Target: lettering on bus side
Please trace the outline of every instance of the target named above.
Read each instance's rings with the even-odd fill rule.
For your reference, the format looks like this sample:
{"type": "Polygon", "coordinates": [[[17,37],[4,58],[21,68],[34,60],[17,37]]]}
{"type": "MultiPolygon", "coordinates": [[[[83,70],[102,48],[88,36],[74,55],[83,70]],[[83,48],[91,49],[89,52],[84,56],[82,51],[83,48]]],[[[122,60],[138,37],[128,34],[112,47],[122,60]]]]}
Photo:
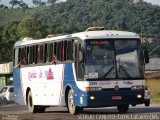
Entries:
{"type": "Polygon", "coordinates": [[[111,82],[109,81],[102,81],[98,83],[100,84],[98,85],[102,86],[111,85],[111,82]]]}
{"type": "Polygon", "coordinates": [[[33,69],[33,72],[28,72],[28,80],[29,78],[30,82],[33,77],[34,79],[37,78],[37,74],[33,69]]]}
{"type": "Polygon", "coordinates": [[[54,71],[53,73],[50,67],[48,71],[45,71],[45,78],[47,78],[47,80],[54,80],[54,73],[53,75],[54,71]]]}
{"type": "Polygon", "coordinates": [[[102,86],[111,85],[111,82],[109,81],[102,81],[98,82],[96,81],[92,81],[91,80],[90,85],[97,85],[102,86]]]}
{"type": "Polygon", "coordinates": [[[98,82],[94,81],[92,81],[91,80],[90,85],[98,85],[98,82]]]}
{"type": "Polygon", "coordinates": [[[44,71],[45,72],[42,72],[42,68],[37,74],[34,70],[32,72],[28,72],[28,78],[31,82],[32,79],[40,78],[38,79],[44,79],[44,78],[48,80],[54,80],[54,71],[53,73],[50,67],[49,69],[44,71]]]}

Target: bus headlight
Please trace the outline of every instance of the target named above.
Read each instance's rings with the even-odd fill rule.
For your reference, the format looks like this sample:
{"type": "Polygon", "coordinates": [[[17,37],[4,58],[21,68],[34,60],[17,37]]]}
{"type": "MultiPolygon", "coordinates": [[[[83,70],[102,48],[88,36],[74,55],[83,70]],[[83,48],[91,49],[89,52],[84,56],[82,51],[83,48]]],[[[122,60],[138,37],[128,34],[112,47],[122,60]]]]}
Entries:
{"type": "Polygon", "coordinates": [[[138,94],[137,97],[138,99],[142,98],[142,95],[138,94]]]}
{"type": "Polygon", "coordinates": [[[145,86],[143,85],[139,85],[137,86],[133,86],[132,85],[131,90],[144,90],[145,86]]]}
{"type": "Polygon", "coordinates": [[[100,87],[86,87],[86,91],[88,92],[93,91],[101,91],[103,89],[100,87]]]}

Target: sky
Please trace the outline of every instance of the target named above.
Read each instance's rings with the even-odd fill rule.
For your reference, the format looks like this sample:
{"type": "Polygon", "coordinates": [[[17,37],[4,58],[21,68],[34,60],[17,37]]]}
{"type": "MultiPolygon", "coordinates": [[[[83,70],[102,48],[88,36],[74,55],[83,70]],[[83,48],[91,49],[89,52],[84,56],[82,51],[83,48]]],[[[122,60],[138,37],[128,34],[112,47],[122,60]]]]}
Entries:
{"type": "Polygon", "coordinates": [[[160,0],[144,0],[147,2],[151,3],[155,5],[160,5],[160,0]]]}
{"type": "MultiPolygon", "coordinates": [[[[10,7],[12,6],[8,3],[12,0],[0,0],[1,1],[0,4],[3,4],[9,6],[10,7]]],[[[34,7],[33,3],[31,2],[34,0],[23,0],[23,2],[27,4],[31,7],[33,6],[34,7]]],[[[65,0],[56,0],[59,1],[67,1],[65,0]]],[[[46,0],[40,0],[43,2],[44,1],[48,1],[46,0]]],[[[19,1],[21,0],[17,0],[19,1]]]]}
{"type": "MultiPolygon", "coordinates": [[[[160,0],[143,0],[145,1],[153,4],[154,5],[159,5],[160,7],[160,0]]],[[[32,4],[32,0],[23,0],[23,2],[28,4],[30,6],[35,6],[32,4]]],[[[1,1],[0,5],[2,2],[2,4],[7,5],[8,4],[10,0],[0,0],[1,1]]],[[[61,1],[67,1],[65,0],[58,0],[61,1]]],[[[44,1],[48,1],[46,0],[41,0],[44,1]]],[[[11,5],[10,4],[10,6],[11,6],[11,5]]]]}

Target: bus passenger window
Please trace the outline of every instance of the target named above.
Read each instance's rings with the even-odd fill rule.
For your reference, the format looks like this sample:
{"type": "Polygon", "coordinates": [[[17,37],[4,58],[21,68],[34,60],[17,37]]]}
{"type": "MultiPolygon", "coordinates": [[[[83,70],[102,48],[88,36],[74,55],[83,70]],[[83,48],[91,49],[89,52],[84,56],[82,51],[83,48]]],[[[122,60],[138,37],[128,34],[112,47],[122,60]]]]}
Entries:
{"type": "Polygon", "coordinates": [[[37,45],[37,63],[43,63],[43,45],[37,45]]]}
{"type": "Polygon", "coordinates": [[[57,43],[54,43],[54,51],[52,61],[53,59],[53,58],[57,56],[57,43]]]}
{"type": "Polygon", "coordinates": [[[33,64],[34,62],[34,53],[33,46],[30,46],[29,49],[29,64],[33,64]]]}
{"type": "Polygon", "coordinates": [[[67,44],[67,48],[66,49],[68,50],[66,54],[67,58],[67,60],[71,60],[72,62],[73,58],[73,41],[68,41],[67,44]]]}
{"type": "Polygon", "coordinates": [[[44,63],[49,62],[49,58],[48,51],[47,47],[48,47],[46,43],[44,46],[44,52],[43,50],[44,54],[44,63]]]}
{"type": "Polygon", "coordinates": [[[14,66],[17,66],[18,65],[20,61],[19,60],[19,50],[21,49],[17,48],[15,49],[14,50],[14,66]]]}
{"type": "Polygon", "coordinates": [[[26,63],[28,66],[29,62],[29,47],[27,45],[26,50],[26,63]]]}
{"type": "Polygon", "coordinates": [[[68,53],[67,46],[68,42],[66,40],[64,43],[64,54],[63,52],[64,56],[64,61],[68,60],[67,59],[67,51],[68,53]]]}
{"type": "Polygon", "coordinates": [[[37,45],[33,45],[33,63],[36,64],[37,64],[37,45]]]}
{"type": "Polygon", "coordinates": [[[57,44],[57,55],[56,53],[57,57],[56,55],[58,61],[61,61],[61,56],[62,44],[63,43],[59,42],[57,44]]]}
{"type": "Polygon", "coordinates": [[[47,46],[48,52],[47,50],[48,54],[48,62],[52,62],[53,58],[53,43],[48,44],[48,48],[47,46]]]}
{"type": "Polygon", "coordinates": [[[64,41],[62,41],[61,44],[61,61],[64,62],[64,41]]]}
{"type": "Polygon", "coordinates": [[[24,47],[25,48],[21,48],[20,61],[21,66],[22,65],[26,65],[27,64],[26,57],[26,48],[24,47]]]}

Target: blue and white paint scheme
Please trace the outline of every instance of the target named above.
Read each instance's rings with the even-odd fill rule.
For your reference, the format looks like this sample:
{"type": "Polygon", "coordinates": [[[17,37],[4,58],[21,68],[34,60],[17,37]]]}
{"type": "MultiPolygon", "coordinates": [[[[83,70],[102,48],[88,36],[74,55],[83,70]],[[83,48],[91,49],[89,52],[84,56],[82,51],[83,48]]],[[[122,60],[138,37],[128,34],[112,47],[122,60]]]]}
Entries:
{"type": "MultiPolygon", "coordinates": [[[[99,80],[97,79],[100,73],[94,71],[88,74],[89,81],[85,77],[81,80],[78,79],[77,76],[75,61],[70,62],[64,62],[53,64],[54,63],[35,65],[31,65],[15,66],[13,73],[14,77],[15,97],[15,102],[22,105],[27,105],[29,91],[32,91],[32,104],[35,106],[68,106],[68,93],[70,89],[73,95],[73,101],[74,105],[81,108],[90,107],[103,107],[110,106],[127,105],[131,104],[133,105],[140,104],[144,104],[144,91],[143,87],[145,84],[144,79],[133,79],[129,77],[126,79],[121,78],[109,79],[111,80],[101,79],[99,80]]],[[[70,39],[75,40],[75,42],[81,41],[85,41],[93,39],[99,40],[97,39],[128,39],[126,38],[135,39],[140,39],[138,35],[134,33],[122,31],[114,31],[102,30],[100,31],[88,31],[67,35],[36,40],[30,40],[30,39],[19,41],[14,45],[15,49],[22,47],[29,46],[35,44],[47,43],[52,41],[56,42],[70,39]]],[[[128,57],[128,52],[123,58],[118,54],[116,59],[121,58],[121,60],[137,60],[137,58],[133,56],[128,57]]],[[[138,55],[133,50],[133,54],[138,55]]]]}

